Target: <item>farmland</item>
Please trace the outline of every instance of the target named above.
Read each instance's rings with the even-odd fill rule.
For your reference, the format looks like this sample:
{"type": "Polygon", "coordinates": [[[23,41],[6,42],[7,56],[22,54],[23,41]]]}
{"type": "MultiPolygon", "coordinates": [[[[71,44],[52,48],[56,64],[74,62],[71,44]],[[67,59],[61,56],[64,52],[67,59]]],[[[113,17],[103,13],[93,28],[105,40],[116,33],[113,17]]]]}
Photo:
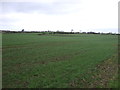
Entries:
{"type": "Polygon", "coordinates": [[[110,35],[82,34],[66,34],[44,35],[39,35],[36,33],[12,33],[10,34],[2,34],[2,41],[3,39],[2,46],[2,77],[3,83],[2,81],[3,88],[23,88],[21,87],[28,88],[81,88],[88,87],[86,88],[93,87],[117,87],[119,86],[113,84],[114,79],[116,83],[117,73],[117,64],[118,36],[116,35],[110,35]]]}

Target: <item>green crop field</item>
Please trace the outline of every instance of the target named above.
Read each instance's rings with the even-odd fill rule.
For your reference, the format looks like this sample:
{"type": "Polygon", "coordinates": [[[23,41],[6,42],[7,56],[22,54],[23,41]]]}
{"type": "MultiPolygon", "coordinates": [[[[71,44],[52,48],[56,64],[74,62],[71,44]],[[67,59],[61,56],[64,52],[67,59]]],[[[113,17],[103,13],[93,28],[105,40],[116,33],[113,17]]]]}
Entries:
{"type": "Polygon", "coordinates": [[[2,34],[2,84],[3,88],[102,88],[109,87],[107,88],[118,87],[117,76],[117,72],[118,70],[117,65],[118,55],[117,57],[118,40],[118,36],[116,35],[84,34],[65,34],[43,35],[38,35],[38,33],[10,33],[5,34],[2,34]]]}

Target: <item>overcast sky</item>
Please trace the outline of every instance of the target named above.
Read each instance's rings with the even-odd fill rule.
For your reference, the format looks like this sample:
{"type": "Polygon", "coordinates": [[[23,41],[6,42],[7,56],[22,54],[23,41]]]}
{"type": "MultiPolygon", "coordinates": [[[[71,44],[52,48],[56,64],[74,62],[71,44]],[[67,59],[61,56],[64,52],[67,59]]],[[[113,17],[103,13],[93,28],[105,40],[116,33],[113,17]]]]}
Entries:
{"type": "Polygon", "coordinates": [[[0,29],[3,30],[15,30],[20,31],[23,29],[25,29],[25,31],[45,31],[49,30],[54,31],[60,30],[61,31],[71,31],[72,28],[75,31],[84,31],[89,32],[87,31],[104,32],[118,32],[118,1],[120,0],[38,0],[34,0],[34,2],[29,0],[25,1],[27,0],[21,1],[23,0],[1,0],[0,3],[0,29]]]}

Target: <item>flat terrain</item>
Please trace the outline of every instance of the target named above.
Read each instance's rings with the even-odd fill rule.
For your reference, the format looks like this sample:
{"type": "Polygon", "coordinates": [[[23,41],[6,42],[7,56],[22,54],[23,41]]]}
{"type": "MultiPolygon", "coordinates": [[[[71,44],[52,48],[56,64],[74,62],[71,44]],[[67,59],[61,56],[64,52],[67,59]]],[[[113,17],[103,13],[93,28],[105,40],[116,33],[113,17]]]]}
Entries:
{"type": "Polygon", "coordinates": [[[3,39],[2,51],[3,55],[2,54],[3,77],[2,75],[3,81],[3,88],[8,88],[12,87],[21,88],[23,87],[28,88],[74,88],[79,87],[77,88],[85,87],[89,88],[90,87],[118,87],[117,82],[117,60],[118,36],[116,35],[107,35],[85,34],[68,34],[42,35],[38,35],[38,33],[12,33],[10,34],[4,34],[2,35],[3,39]]]}

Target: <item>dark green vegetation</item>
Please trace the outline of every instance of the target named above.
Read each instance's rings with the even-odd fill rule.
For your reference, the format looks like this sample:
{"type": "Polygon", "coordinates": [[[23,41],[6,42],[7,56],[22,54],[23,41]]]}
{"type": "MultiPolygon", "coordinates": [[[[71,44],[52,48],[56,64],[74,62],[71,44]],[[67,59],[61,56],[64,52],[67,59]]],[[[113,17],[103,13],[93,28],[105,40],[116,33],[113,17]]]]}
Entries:
{"type": "Polygon", "coordinates": [[[117,50],[118,35],[111,35],[81,34],[73,34],[67,35],[63,34],[47,35],[38,35],[34,33],[18,33],[12,34],[3,34],[3,55],[2,59],[3,71],[3,88],[6,87],[15,87],[22,88],[20,87],[37,88],[52,88],[81,87],[119,87],[116,85],[117,83],[117,50]]]}

